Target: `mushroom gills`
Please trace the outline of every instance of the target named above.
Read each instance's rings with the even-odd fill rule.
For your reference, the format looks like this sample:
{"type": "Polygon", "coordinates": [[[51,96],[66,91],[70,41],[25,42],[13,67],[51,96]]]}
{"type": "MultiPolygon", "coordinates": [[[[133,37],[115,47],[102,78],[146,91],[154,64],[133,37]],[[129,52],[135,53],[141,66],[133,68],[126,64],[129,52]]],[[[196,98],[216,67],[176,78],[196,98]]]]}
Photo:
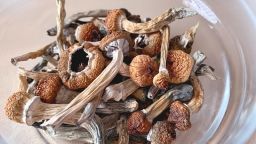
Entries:
{"type": "Polygon", "coordinates": [[[70,66],[70,70],[74,72],[79,72],[83,71],[88,64],[89,59],[89,55],[85,52],[83,48],[80,48],[78,49],[71,54],[70,66]]]}

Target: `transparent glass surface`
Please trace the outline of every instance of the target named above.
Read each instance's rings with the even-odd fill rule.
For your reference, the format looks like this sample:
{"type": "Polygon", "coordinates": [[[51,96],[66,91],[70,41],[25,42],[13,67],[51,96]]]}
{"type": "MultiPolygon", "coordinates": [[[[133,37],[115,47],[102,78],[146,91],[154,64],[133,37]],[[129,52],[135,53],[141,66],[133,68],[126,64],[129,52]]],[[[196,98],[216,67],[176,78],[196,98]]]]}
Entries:
{"type": "MultiPolygon", "coordinates": [[[[181,33],[194,24],[199,21],[200,25],[196,37],[193,50],[202,50],[207,56],[206,63],[214,67],[217,75],[222,79],[216,81],[212,81],[204,77],[200,77],[205,93],[204,103],[202,108],[198,113],[192,114],[192,128],[184,132],[178,132],[175,143],[180,144],[185,143],[190,144],[219,143],[231,144],[256,143],[256,75],[256,48],[254,44],[256,41],[256,2],[252,0],[231,0],[227,1],[217,0],[205,0],[204,2],[213,10],[220,20],[220,24],[212,25],[200,16],[175,21],[171,25],[171,35],[174,36],[181,33]]],[[[0,92],[1,96],[0,107],[0,143],[66,143],[63,141],[50,139],[34,128],[12,122],[5,117],[3,111],[3,107],[8,96],[17,89],[17,69],[10,62],[10,58],[39,48],[53,41],[55,37],[47,37],[46,30],[55,25],[56,8],[54,0],[46,0],[42,1],[36,0],[32,1],[26,0],[0,0],[0,60],[1,71],[0,92]]],[[[66,0],[67,16],[80,11],[84,11],[94,9],[108,9],[124,7],[131,11],[132,13],[141,15],[141,17],[154,17],[171,7],[182,6],[181,1],[177,0],[156,1],[150,0],[127,0],[123,1],[107,0],[102,1],[82,0],[71,1],[66,0]]],[[[39,59],[33,61],[25,62],[24,66],[29,67],[39,59]]]]}

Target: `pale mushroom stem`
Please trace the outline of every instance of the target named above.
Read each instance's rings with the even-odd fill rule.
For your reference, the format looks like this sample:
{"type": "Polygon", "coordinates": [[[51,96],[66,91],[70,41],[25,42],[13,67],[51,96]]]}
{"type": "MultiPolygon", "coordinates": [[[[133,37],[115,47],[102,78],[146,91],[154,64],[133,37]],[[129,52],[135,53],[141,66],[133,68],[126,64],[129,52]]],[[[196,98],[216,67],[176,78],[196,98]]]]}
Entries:
{"type": "Polygon", "coordinates": [[[119,74],[126,77],[130,77],[129,66],[127,64],[123,63],[121,67],[120,66],[119,74]]]}
{"type": "Polygon", "coordinates": [[[19,85],[19,89],[18,87],[19,91],[21,91],[26,92],[28,88],[28,84],[27,79],[25,76],[19,75],[20,84],[19,85]]]}
{"type": "Polygon", "coordinates": [[[121,48],[118,48],[113,51],[113,58],[111,62],[102,72],[90,85],[67,105],[65,109],[58,113],[46,122],[42,124],[42,126],[46,126],[59,127],[67,117],[70,117],[76,113],[86,104],[90,101],[109,84],[116,75],[118,72],[123,62],[123,53],[121,48]]]}
{"type": "Polygon", "coordinates": [[[202,106],[204,98],[204,93],[200,82],[197,76],[196,77],[194,73],[192,73],[191,77],[190,75],[190,80],[193,86],[193,97],[189,102],[187,105],[191,112],[198,112],[202,106]]]}
{"type": "Polygon", "coordinates": [[[164,26],[168,24],[176,19],[181,19],[187,17],[193,16],[197,14],[196,12],[188,8],[171,8],[159,16],[147,22],[143,23],[137,23],[129,21],[127,18],[123,18],[121,21],[121,26],[124,30],[129,32],[132,33],[150,33],[158,31],[164,26]]]}
{"type": "Polygon", "coordinates": [[[160,60],[159,73],[154,77],[153,82],[156,87],[161,88],[163,89],[168,87],[169,79],[169,74],[167,69],[166,68],[167,55],[169,47],[170,31],[170,29],[168,25],[163,27],[163,36],[161,48],[161,55],[160,60]]]}
{"type": "Polygon", "coordinates": [[[197,22],[197,24],[188,29],[182,36],[181,34],[180,42],[179,42],[181,46],[182,44],[183,48],[186,48],[188,43],[191,42],[193,42],[195,37],[196,32],[199,26],[199,22],[197,22]]]}
{"type": "Polygon", "coordinates": [[[101,118],[99,118],[96,114],[93,118],[79,125],[83,127],[92,135],[93,141],[94,144],[103,144],[105,143],[104,132],[105,131],[103,125],[101,118]]]}
{"type": "MultiPolygon", "coordinates": [[[[82,18],[89,17],[106,17],[109,10],[99,9],[95,10],[93,10],[81,12],[71,15],[70,17],[66,19],[64,23],[64,27],[65,27],[72,23],[73,22],[82,18]]],[[[52,35],[50,36],[52,36],[56,35],[57,31],[56,33],[56,27],[54,27],[48,30],[46,31],[52,35]]]]}
{"type": "Polygon", "coordinates": [[[37,72],[29,71],[21,67],[19,67],[18,70],[19,74],[23,76],[25,76],[37,81],[44,78],[51,76],[54,76],[58,74],[54,73],[41,72],[37,72]]]}
{"type": "Polygon", "coordinates": [[[53,42],[45,46],[44,47],[32,52],[27,53],[20,56],[19,56],[12,58],[11,57],[11,62],[13,65],[17,65],[18,62],[22,61],[26,61],[30,59],[34,59],[38,57],[42,56],[46,54],[48,49],[53,47],[55,44],[55,42],[53,42]]]}
{"type": "Polygon", "coordinates": [[[155,117],[156,117],[166,109],[169,105],[171,101],[172,101],[170,97],[172,96],[173,90],[170,90],[168,91],[156,101],[148,107],[147,108],[142,110],[143,113],[147,115],[146,116],[148,120],[148,121],[152,122],[155,117]]]}
{"type": "Polygon", "coordinates": [[[65,44],[65,39],[63,34],[64,24],[64,20],[66,15],[65,8],[65,0],[56,0],[57,10],[57,14],[58,12],[57,16],[56,20],[57,20],[57,46],[59,49],[61,54],[64,51],[65,47],[64,42],[65,44]]]}
{"type": "Polygon", "coordinates": [[[41,57],[44,57],[42,58],[46,60],[55,67],[57,67],[58,63],[58,61],[52,57],[48,55],[46,55],[41,57]]]}
{"type": "Polygon", "coordinates": [[[127,120],[125,116],[121,116],[120,120],[117,121],[117,132],[119,136],[118,140],[118,144],[129,144],[129,137],[127,125],[127,120]]]}
{"type": "Polygon", "coordinates": [[[103,100],[106,101],[111,100],[109,99],[114,99],[116,101],[124,100],[135,91],[140,87],[134,83],[136,82],[133,82],[133,80],[129,79],[126,80],[120,83],[108,86],[109,87],[106,87],[103,97],[103,100]]]}

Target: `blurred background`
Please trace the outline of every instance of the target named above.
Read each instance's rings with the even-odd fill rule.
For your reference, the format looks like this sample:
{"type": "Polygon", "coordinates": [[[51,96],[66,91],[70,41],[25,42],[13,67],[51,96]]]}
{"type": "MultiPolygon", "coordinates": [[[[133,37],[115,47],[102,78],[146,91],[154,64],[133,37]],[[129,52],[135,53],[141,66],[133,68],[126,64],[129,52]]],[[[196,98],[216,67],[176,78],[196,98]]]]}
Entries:
{"type": "MultiPolygon", "coordinates": [[[[221,47],[217,47],[209,42],[196,42],[194,46],[200,47],[208,51],[209,59],[207,62],[217,67],[217,72],[224,77],[228,76],[228,79],[223,78],[221,82],[224,86],[227,79],[230,83],[229,90],[222,88],[221,94],[215,93],[216,97],[220,96],[228,91],[227,95],[228,99],[223,100],[226,104],[224,109],[220,110],[221,116],[216,111],[216,116],[220,116],[217,120],[217,125],[211,125],[215,130],[203,140],[200,141],[199,135],[205,136],[199,133],[196,137],[199,143],[213,142],[226,143],[233,143],[237,137],[238,143],[256,143],[256,133],[255,135],[256,124],[252,122],[256,120],[256,103],[255,99],[256,93],[256,80],[255,76],[256,70],[255,61],[256,47],[255,49],[256,35],[256,0],[205,0],[204,2],[212,9],[221,21],[218,25],[224,26],[216,30],[210,30],[215,26],[209,23],[199,16],[194,19],[183,20],[185,24],[173,23],[170,35],[174,36],[179,33],[182,33],[185,29],[199,21],[202,27],[201,31],[199,28],[198,38],[196,41],[204,41],[208,38],[216,39],[216,42],[226,36],[222,32],[223,28],[228,32],[228,36],[233,37],[232,41],[238,48],[229,47],[227,50],[225,46],[225,53],[233,51],[237,51],[240,56],[226,54],[232,58],[224,59],[230,67],[223,69],[227,66],[220,67],[222,59],[218,59],[218,55],[221,55],[221,47]],[[240,100],[239,96],[245,96],[242,102],[237,104],[241,107],[235,107],[236,111],[239,115],[234,121],[230,120],[227,113],[232,112],[232,103],[240,100]],[[246,71],[243,70],[239,65],[245,65],[246,71]],[[216,35],[207,37],[208,33],[212,33],[216,35]],[[225,75],[225,72],[230,72],[232,76],[225,75]],[[243,62],[236,65],[241,58],[243,62]],[[232,99],[233,93],[238,96],[232,99]],[[244,73],[241,78],[239,72],[244,73]],[[240,87],[237,83],[243,83],[240,87]],[[230,133],[235,130],[236,134],[230,133]]],[[[18,84],[17,68],[10,63],[11,57],[20,55],[30,51],[36,50],[49,43],[55,40],[55,37],[51,37],[47,36],[46,30],[56,25],[55,16],[56,18],[56,8],[54,0],[0,0],[0,94],[1,98],[0,103],[0,144],[27,143],[47,143],[34,128],[12,122],[5,117],[3,110],[4,104],[11,93],[16,91],[18,84]]],[[[148,17],[152,18],[159,15],[164,11],[172,7],[182,6],[182,1],[178,0],[167,0],[163,1],[155,0],[106,0],[102,1],[88,0],[75,0],[77,1],[66,0],[66,7],[67,17],[77,12],[96,9],[126,8],[134,14],[141,15],[142,18],[148,17]]],[[[40,59],[33,61],[20,63],[28,68],[40,59]]],[[[218,90],[217,84],[205,86],[206,91],[212,87],[214,91],[218,90]]],[[[209,117],[204,113],[207,113],[207,107],[198,117],[209,117]]],[[[200,121],[196,123],[205,123],[196,119],[193,121],[200,121]]],[[[211,118],[209,122],[217,119],[211,118]]],[[[206,127],[209,126],[206,120],[206,127]]],[[[210,100],[207,105],[211,105],[210,100]]],[[[216,103],[215,107],[219,107],[216,103]]]]}

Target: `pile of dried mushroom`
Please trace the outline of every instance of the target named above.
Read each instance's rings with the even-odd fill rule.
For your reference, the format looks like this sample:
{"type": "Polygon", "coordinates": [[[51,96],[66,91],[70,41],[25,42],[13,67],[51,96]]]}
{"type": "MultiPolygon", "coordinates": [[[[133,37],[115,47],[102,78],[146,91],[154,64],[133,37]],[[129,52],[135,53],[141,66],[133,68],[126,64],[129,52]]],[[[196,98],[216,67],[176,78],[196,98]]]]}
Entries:
{"type": "Polygon", "coordinates": [[[176,130],[183,131],[191,128],[190,116],[191,112],[198,112],[203,103],[203,91],[198,76],[207,76],[214,81],[217,77],[213,73],[214,69],[210,66],[202,63],[206,57],[202,52],[197,51],[190,55],[196,32],[199,24],[193,26],[180,35],[170,38],[170,25],[172,21],[196,15],[196,12],[186,8],[171,8],[158,17],[151,19],[141,20],[140,15],[133,15],[127,9],[99,10],[78,13],[65,20],[64,0],[56,0],[58,9],[57,26],[47,30],[49,36],[57,36],[57,40],[36,51],[12,58],[11,62],[15,65],[22,61],[42,57],[41,61],[30,71],[18,66],[20,86],[18,90],[8,98],[5,108],[6,115],[9,119],[17,122],[44,129],[52,136],[69,140],[76,140],[88,143],[117,143],[121,144],[136,143],[146,143],[150,141],[155,144],[168,144],[175,140],[176,130]],[[91,17],[90,21],[82,21],[87,17],[91,17]]]}

